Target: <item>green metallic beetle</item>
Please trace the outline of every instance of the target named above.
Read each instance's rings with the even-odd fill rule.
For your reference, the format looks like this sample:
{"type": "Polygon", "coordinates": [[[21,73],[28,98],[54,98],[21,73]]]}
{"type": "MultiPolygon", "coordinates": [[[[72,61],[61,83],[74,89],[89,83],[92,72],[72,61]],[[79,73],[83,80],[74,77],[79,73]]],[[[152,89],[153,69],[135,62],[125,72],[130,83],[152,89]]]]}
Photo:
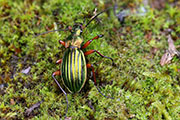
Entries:
{"type": "MultiPolygon", "coordinates": [[[[89,63],[86,63],[86,61],[85,56],[86,56],[95,52],[99,54],[102,57],[104,57],[112,60],[113,63],[113,59],[109,57],[103,55],[99,52],[96,50],[91,50],[85,52],[85,54],[82,50],[86,48],[93,40],[103,37],[103,35],[98,35],[92,39],[88,41],[83,45],[82,46],[83,39],[81,35],[82,32],[84,28],[86,28],[91,22],[93,20],[99,15],[105,11],[103,11],[96,15],[84,26],[81,24],[77,24],[72,27],[68,27],[68,28],[63,30],[64,31],[68,31],[67,30],[71,32],[71,34],[68,38],[70,37],[71,39],[70,41],[66,42],[60,40],[59,43],[66,47],[67,48],[62,59],[60,59],[55,63],[60,64],[61,64],[61,69],[53,73],[52,76],[55,81],[66,97],[67,106],[65,115],[66,114],[68,110],[68,103],[67,94],[62,88],[59,83],[56,79],[55,76],[60,75],[58,76],[62,76],[62,81],[64,85],[69,91],[69,92],[74,93],[79,92],[83,87],[87,79],[87,68],[88,68],[92,69],[94,82],[97,89],[104,97],[111,98],[104,95],[96,85],[96,79],[93,65],[89,63]]],[[[56,31],[62,31],[62,30],[53,30],[56,31]]],[[[45,33],[52,32],[53,31],[49,31],[45,33]]]]}

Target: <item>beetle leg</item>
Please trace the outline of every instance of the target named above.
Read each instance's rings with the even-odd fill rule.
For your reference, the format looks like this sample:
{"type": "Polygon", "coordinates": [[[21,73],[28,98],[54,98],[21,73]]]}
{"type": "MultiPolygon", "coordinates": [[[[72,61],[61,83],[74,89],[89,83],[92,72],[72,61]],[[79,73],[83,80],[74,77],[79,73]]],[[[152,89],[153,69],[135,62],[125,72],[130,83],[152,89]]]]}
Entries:
{"type": "Polygon", "coordinates": [[[65,42],[61,40],[59,40],[59,43],[63,45],[65,48],[65,42]]]}
{"type": "Polygon", "coordinates": [[[91,68],[93,73],[93,76],[94,84],[97,85],[96,82],[96,78],[93,65],[91,64],[86,64],[87,68],[91,68]]]}
{"type": "Polygon", "coordinates": [[[95,86],[96,86],[97,89],[100,94],[105,97],[108,98],[114,99],[115,98],[104,95],[98,87],[96,83],[96,78],[93,65],[91,64],[86,64],[87,68],[91,68],[93,73],[93,77],[94,81],[93,81],[95,86]]]}
{"type": "Polygon", "coordinates": [[[61,64],[62,63],[62,59],[60,59],[56,61],[56,64],[61,64]]]}
{"type": "Polygon", "coordinates": [[[93,40],[103,37],[103,35],[99,35],[95,36],[93,39],[87,41],[81,48],[82,49],[86,48],[93,40]]]}
{"type": "Polygon", "coordinates": [[[100,53],[99,51],[95,50],[90,50],[88,51],[87,51],[83,54],[86,56],[91,54],[95,52],[99,54],[100,56],[104,58],[104,57],[109,59],[112,60],[114,66],[114,64],[115,64],[112,58],[110,57],[105,56],[100,53]]]}
{"type": "Polygon", "coordinates": [[[59,83],[56,79],[55,76],[57,75],[61,75],[61,71],[60,70],[55,72],[52,74],[52,76],[53,78],[56,83],[63,93],[65,94],[66,98],[67,106],[65,116],[66,119],[66,115],[68,110],[68,101],[67,94],[62,88],[59,83]]]}

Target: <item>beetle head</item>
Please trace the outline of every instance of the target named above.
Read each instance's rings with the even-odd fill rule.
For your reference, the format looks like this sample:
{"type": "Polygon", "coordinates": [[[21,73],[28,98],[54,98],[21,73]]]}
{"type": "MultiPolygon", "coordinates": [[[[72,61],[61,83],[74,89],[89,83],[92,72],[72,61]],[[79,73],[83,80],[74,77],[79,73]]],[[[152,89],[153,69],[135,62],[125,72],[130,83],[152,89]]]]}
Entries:
{"type": "Polygon", "coordinates": [[[73,35],[76,36],[80,36],[82,34],[83,30],[83,24],[81,23],[77,23],[75,24],[74,24],[72,29],[70,30],[73,35]]]}

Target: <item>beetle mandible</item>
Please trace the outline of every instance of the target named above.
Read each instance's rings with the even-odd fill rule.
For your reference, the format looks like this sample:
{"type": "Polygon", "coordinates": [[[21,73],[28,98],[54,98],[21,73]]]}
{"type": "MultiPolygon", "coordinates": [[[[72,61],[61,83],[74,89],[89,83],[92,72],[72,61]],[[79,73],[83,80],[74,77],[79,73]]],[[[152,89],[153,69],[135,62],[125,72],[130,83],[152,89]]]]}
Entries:
{"type": "Polygon", "coordinates": [[[64,94],[66,98],[67,106],[65,116],[66,116],[68,109],[68,102],[67,93],[62,88],[58,81],[56,80],[55,76],[62,76],[62,81],[64,85],[68,90],[69,92],[74,93],[79,92],[83,87],[87,79],[87,68],[93,69],[92,70],[94,82],[94,83],[99,93],[104,96],[104,97],[114,99],[111,97],[105,96],[96,85],[96,78],[94,68],[92,64],[86,62],[85,56],[89,55],[95,52],[101,56],[101,57],[111,59],[114,65],[114,63],[112,58],[102,55],[99,51],[95,50],[90,50],[85,52],[81,51],[86,48],[92,41],[100,38],[104,36],[102,35],[98,35],[93,38],[94,39],[89,40],[83,45],[82,46],[83,39],[81,35],[83,31],[83,29],[87,27],[95,18],[104,12],[108,10],[108,9],[105,10],[97,14],[84,26],[82,25],[84,24],[76,24],[72,27],[66,27],[68,28],[61,30],[63,29],[58,30],[48,31],[42,34],[44,34],[56,31],[69,31],[71,32],[70,39],[71,37],[71,41],[66,42],[59,40],[59,43],[63,45],[63,46],[68,49],[64,52],[63,58],[56,61],[57,64],[61,64],[61,66],[60,70],[57,71],[52,74],[53,79],[64,94]]]}

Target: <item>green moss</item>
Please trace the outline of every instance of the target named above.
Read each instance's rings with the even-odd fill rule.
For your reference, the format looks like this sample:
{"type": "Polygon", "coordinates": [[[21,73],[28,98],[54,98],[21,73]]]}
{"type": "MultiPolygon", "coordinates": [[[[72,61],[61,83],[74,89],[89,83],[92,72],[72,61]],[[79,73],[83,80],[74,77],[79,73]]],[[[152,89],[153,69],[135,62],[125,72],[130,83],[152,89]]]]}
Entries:
{"type": "MultiPolygon", "coordinates": [[[[118,4],[118,10],[123,10],[121,6],[126,6],[130,13],[125,19],[123,26],[113,14],[112,8],[109,13],[102,13],[98,18],[101,21],[94,20],[83,32],[84,42],[91,39],[98,34],[103,34],[104,37],[94,41],[90,44],[86,50],[94,49],[100,51],[102,54],[113,58],[116,65],[112,67],[110,59],[102,59],[99,55],[93,54],[87,57],[88,61],[93,64],[97,71],[97,81],[102,92],[108,96],[114,97],[114,99],[107,99],[99,94],[91,79],[91,74],[89,71],[87,83],[82,91],[76,94],[68,94],[69,105],[70,104],[67,116],[72,119],[95,119],[99,120],[108,119],[112,120],[117,119],[131,119],[136,120],[159,119],[176,120],[180,119],[180,94],[179,79],[180,63],[178,57],[174,57],[171,64],[160,66],[160,59],[166,49],[168,48],[167,35],[171,34],[176,46],[180,44],[180,40],[179,36],[180,32],[180,10],[179,6],[173,7],[168,3],[162,10],[153,9],[149,7],[145,7],[146,11],[143,16],[135,12],[139,6],[143,6],[140,0],[132,2],[125,0],[118,4]],[[169,28],[172,33],[167,33],[169,28]]],[[[66,100],[64,94],[58,88],[51,76],[53,72],[59,69],[59,66],[55,64],[56,60],[62,58],[65,48],[57,42],[60,40],[65,40],[70,33],[64,31],[52,33],[35,37],[35,34],[41,33],[50,30],[54,30],[53,26],[54,22],[59,23],[58,27],[64,28],[67,26],[72,26],[77,22],[89,21],[93,14],[95,7],[99,13],[108,6],[111,6],[115,3],[102,0],[98,1],[84,0],[80,1],[62,0],[53,0],[49,1],[39,0],[33,1],[29,0],[9,1],[0,0],[1,7],[0,10],[0,23],[1,27],[0,34],[0,85],[7,83],[9,87],[0,87],[0,119],[58,119],[64,116],[66,108],[66,100]],[[27,117],[25,111],[33,105],[43,100],[42,104],[27,117]],[[21,72],[29,67],[32,69],[26,74],[21,72]]]]}

